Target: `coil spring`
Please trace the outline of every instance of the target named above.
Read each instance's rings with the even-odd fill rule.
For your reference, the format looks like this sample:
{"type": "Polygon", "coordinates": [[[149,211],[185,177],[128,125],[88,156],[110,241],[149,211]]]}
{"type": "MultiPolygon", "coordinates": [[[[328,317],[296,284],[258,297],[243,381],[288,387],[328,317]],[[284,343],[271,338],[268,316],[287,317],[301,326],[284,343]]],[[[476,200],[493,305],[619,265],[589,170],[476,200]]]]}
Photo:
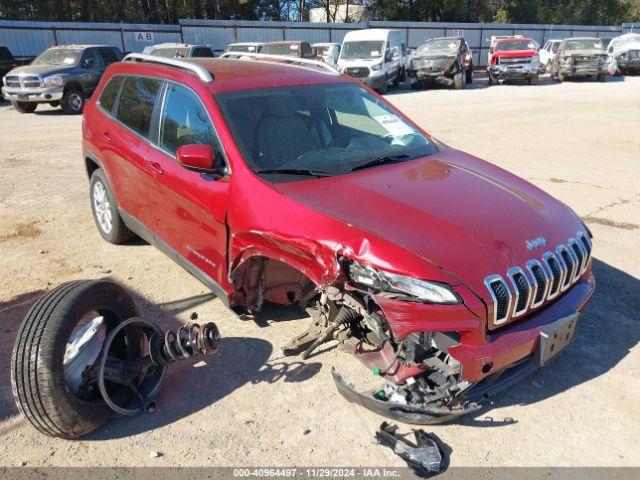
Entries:
{"type": "Polygon", "coordinates": [[[200,354],[205,355],[212,354],[217,351],[220,339],[220,334],[217,327],[214,323],[210,322],[202,325],[196,323],[173,330],[166,331],[163,336],[155,335],[150,339],[149,348],[151,357],[155,363],[167,367],[170,363],[194,357],[200,354]]]}

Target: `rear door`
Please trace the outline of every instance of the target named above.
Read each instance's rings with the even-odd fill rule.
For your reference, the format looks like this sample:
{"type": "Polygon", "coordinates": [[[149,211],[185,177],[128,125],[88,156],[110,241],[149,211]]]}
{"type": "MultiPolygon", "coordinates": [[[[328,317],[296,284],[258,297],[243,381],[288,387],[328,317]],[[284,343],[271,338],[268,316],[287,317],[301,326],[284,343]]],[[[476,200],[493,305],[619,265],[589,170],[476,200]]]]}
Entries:
{"type": "Polygon", "coordinates": [[[156,147],[151,149],[148,155],[151,176],[155,177],[154,188],[149,191],[149,209],[153,219],[153,228],[158,246],[174,257],[188,270],[202,280],[201,271],[220,284],[226,273],[226,258],[227,240],[226,217],[230,184],[228,178],[215,179],[204,174],[185,169],[176,160],[176,152],[179,146],[190,144],[209,144],[213,149],[217,160],[226,164],[226,159],[213,123],[202,101],[196,92],[185,85],[166,82],[162,107],[158,116],[156,147]]]}
{"type": "Polygon", "coordinates": [[[114,192],[123,217],[137,232],[144,236],[144,232],[139,232],[141,226],[147,230],[151,230],[151,221],[149,217],[147,201],[149,189],[154,187],[154,178],[147,173],[147,156],[150,148],[149,137],[151,122],[155,111],[162,83],[160,79],[132,76],[116,76],[111,79],[101,94],[98,104],[107,117],[99,124],[98,140],[101,159],[105,165],[111,186],[114,192]],[[109,110],[105,107],[103,98],[111,85],[117,78],[120,83],[118,98],[109,110]]]}

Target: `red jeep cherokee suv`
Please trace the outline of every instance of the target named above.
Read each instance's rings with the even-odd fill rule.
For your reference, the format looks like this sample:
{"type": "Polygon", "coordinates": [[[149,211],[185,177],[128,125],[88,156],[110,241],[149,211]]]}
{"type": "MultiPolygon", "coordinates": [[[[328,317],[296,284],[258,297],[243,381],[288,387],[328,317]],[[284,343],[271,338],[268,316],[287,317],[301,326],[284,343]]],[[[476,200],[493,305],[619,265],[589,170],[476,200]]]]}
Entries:
{"type": "Polygon", "coordinates": [[[320,344],[334,339],[386,381],[379,390],[365,395],[334,372],[337,388],[346,398],[393,418],[416,423],[443,421],[479,408],[482,400],[543,365],[572,340],[579,317],[595,288],[591,270],[591,233],[572,210],[533,185],[489,163],[439,143],[381,97],[359,83],[307,61],[294,67],[256,56],[255,61],[224,59],[164,60],[132,54],[123,62],[110,66],[84,111],[83,151],[90,182],[91,202],[98,230],[107,241],[119,244],[135,234],[156,246],[213,290],[229,306],[242,314],[257,314],[265,301],[301,305],[311,313],[311,325],[282,349],[307,358],[320,344]]]}

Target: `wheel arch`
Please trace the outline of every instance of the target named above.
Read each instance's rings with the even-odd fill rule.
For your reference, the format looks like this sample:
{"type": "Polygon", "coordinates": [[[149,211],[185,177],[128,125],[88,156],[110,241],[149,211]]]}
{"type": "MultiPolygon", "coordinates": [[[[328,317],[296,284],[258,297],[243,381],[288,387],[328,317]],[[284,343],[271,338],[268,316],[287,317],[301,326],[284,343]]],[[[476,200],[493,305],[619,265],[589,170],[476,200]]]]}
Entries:
{"type": "Polygon", "coordinates": [[[65,95],[69,90],[73,89],[76,89],[80,91],[85,96],[85,92],[80,81],[76,80],[72,80],[68,82],[67,82],[64,87],[64,91],[65,95]]]}

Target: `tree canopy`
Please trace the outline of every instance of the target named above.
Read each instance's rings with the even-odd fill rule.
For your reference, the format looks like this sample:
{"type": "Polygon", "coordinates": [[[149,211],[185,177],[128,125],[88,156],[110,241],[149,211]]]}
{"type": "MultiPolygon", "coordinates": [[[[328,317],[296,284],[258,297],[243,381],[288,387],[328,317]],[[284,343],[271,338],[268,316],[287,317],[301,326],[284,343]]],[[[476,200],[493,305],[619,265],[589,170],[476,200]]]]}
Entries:
{"type": "Polygon", "coordinates": [[[373,18],[381,20],[534,23],[614,25],[624,21],[640,21],[640,0],[113,0],[102,2],[87,0],[0,0],[0,19],[54,21],[122,22],[131,23],[176,23],[181,18],[265,20],[303,20],[308,18],[308,9],[315,7],[330,8],[338,3],[363,4],[370,8],[373,18]]]}

